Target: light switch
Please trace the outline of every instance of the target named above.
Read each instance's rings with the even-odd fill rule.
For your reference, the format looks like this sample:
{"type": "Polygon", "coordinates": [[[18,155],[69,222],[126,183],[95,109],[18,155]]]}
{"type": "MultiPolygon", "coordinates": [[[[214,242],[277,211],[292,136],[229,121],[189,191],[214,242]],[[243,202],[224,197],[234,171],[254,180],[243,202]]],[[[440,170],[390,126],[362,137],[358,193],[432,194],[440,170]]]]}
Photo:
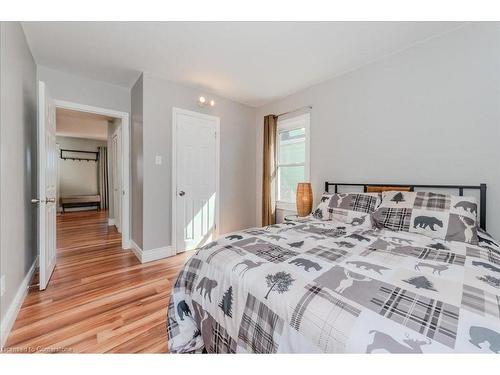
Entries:
{"type": "Polygon", "coordinates": [[[156,155],[155,160],[155,164],[157,165],[161,165],[162,163],[162,156],[160,155],[156,155]]]}

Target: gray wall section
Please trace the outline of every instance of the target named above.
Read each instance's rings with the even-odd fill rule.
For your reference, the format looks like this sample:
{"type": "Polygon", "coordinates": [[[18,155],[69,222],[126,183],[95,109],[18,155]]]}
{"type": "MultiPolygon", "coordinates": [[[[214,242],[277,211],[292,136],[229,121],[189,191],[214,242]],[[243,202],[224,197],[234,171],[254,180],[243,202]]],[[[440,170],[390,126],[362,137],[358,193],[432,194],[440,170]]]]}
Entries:
{"type": "Polygon", "coordinates": [[[143,248],[143,167],[143,76],[141,75],[131,90],[131,156],[131,239],[141,248],[143,248]]]}
{"type": "MultiPolygon", "coordinates": [[[[143,74],[144,94],[144,113],[143,136],[144,152],[143,159],[144,175],[143,208],[144,212],[143,233],[143,249],[147,250],[171,245],[172,236],[171,232],[172,130],[172,108],[177,107],[189,110],[211,114],[220,117],[221,134],[220,167],[220,234],[256,225],[254,214],[255,210],[255,132],[254,127],[255,109],[196,89],[176,84],[148,74],[143,74]],[[214,108],[200,108],[197,104],[197,98],[203,93],[217,102],[214,108]],[[162,155],[163,165],[155,165],[155,155],[162,155]]],[[[134,107],[134,95],[131,106],[134,107]]]]}
{"type": "Polygon", "coordinates": [[[262,125],[264,115],[283,112],[311,104],[311,175],[316,201],[322,191],[324,180],[355,182],[376,182],[477,184],[484,182],[488,184],[488,230],[500,239],[500,146],[500,23],[471,23],[465,27],[359,69],[260,108],[257,112],[257,221],[261,220],[262,125]]]}
{"type": "Polygon", "coordinates": [[[130,112],[130,90],[126,88],[70,74],[56,70],[40,65],[37,66],[38,75],[38,79],[45,82],[53,98],[70,102],[126,112],[130,112]]]}
{"type": "Polygon", "coordinates": [[[1,256],[0,269],[1,275],[5,275],[6,291],[0,302],[0,313],[2,321],[28,271],[36,258],[36,208],[29,202],[36,194],[36,146],[37,113],[36,66],[27,44],[24,33],[19,23],[9,22],[0,22],[0,135],[0,164],[1,180],[0,201],[0,242],[1,256]]]}

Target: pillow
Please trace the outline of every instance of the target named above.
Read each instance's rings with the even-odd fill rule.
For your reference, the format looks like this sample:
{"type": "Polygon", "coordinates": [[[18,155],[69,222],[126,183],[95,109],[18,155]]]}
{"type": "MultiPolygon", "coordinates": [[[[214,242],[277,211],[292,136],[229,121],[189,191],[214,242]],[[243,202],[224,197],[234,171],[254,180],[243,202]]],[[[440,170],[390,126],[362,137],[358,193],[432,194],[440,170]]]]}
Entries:
{"type": "Polygon", "coordinates": [[[430,192],[407,192],[389,191],[382,194],[382,201],[379,207],[372,215],[372,219],[376,227],[389,229],[395,231],[401,231],[424,234],[429,237],[452,241],[464,242],[476,245],[478,241],[477,232],[477,203],[475,197],[462,197],[445,194],[438,194],[430,192]]]}
{"type": "Polygon", "coordinates": [[[372,227],[370,215],[376,208],[380,202],[380,194],[376,193],[338,193],[334,194],[324,193],[316,210],[314,211],[313,216],[323,220],[330,220],[334,219],[344,223],[362,227],[372,227]]]}
{"type": "Polygon", "coordinates": [[[484,230],[480,228],[478,230],[478,245],[496,251],[500,251],[500,245],[489,233],[484,230]]]}
{"type": "Polygon", "coordinates": [[[312,215],[316,218],[322,220],[330,220],[328,210],[328,205],[330,200],[333,195],[325,192],[323,194],[317,207],[313,212],[312,215]]]}

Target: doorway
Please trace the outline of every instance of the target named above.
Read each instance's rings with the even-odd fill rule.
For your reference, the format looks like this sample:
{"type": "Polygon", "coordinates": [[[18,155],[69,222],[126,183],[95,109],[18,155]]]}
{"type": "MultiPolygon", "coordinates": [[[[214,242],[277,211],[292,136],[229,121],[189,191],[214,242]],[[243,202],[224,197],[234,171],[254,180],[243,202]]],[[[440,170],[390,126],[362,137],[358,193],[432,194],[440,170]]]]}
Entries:
{"type": "Polygon", "coordinates": [[[98,115],[116,119],[110,122],[108,130],[109,134],[107,145],[108,145],[108,158],[110,162],[108,167],[109,179],[109,201],[110,211],[109,224],[117,226],[118,231],[121,232],[122,244],[123,249],[130,249],[130,200],[130,140],[129,142],[130,131],[129,114],[124,112],[59,100],[54,100],[56,109],[68,110],[80,112],[92,115],[98,115]]]}
{"type": "Polygon", "coordinates": [[[177,108],[173,108],[172,136],[172,242],[177,253],[198,248],[216,239],[218,234],[219,226],[219,198],[220,194],[219,185],[219,145],[220,119],[217,117],[177,108]]]}

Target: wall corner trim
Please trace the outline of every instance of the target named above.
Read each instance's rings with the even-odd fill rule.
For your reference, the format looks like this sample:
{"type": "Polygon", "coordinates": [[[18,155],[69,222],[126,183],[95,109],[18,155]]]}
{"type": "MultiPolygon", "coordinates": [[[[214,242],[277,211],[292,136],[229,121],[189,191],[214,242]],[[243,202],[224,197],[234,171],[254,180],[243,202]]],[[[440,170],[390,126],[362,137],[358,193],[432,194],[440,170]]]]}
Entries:
{"type": "Polygon", "coordinates": [[[144,263],[154,261],[176,255],[176,253],[173,246],[167,246],[148,250],[144,250],[139,247],[132,239],[130,242],[132,251],[136,256],[141,263],[144,263]]]}
{"type": "Polygon", "coordinates": [[[28,292],[28,288],[31,280],[34,274],[36,268],[38,264],[38,256],[37,256],[20,285],[17,292],[6,313],[3,319],[0,324],[0,350],[3,349],[12,328],[19,312],[28,292]]]}

